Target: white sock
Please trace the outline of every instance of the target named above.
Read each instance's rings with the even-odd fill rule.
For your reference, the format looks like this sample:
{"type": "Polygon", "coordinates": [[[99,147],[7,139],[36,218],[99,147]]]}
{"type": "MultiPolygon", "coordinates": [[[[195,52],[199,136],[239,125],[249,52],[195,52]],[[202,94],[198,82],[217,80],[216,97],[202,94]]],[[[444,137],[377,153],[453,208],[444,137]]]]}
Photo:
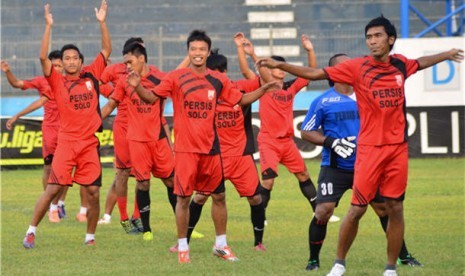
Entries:
{"type": "Polygon", "coordinates": [[[222,247],[227,246],[226,235],[225,233],[224,235],[220,235],[216,236],[215,246],[218,247],[222,247]]]}
{"type": "Polygon", "coordinates": [[[50,206],[50,211],[57,211],[58,209],[58,205],[52,204],[50,206]]]}
{"type": "Polygon", "coordinates": [[[85,240],[85,242],[87,242],[91,240],[95,240],[95,234],[90,234],[86,233],[85,240]]]}
{"type": "Polygon", "coordinates": [[[63,200],[59,200],[58,202],[58,206],[62,207],[63,205],[64,207],[64,201],[63,200]]]}
{"type": "Polygon", "coordinates": [[[111,219],[111,215],[107,214],[104,214],[103,219],[107,221],[110,221],[111,219]]]}
{"type": "Polygon", "coordinates": [[[34,233],[32,234],[36,235],[36,232],[37,226],[35,226],[29,225],[29,227],[26,233],[26,235],[30,233],[34,233]]]}
{"type": "Polygon", "coordinates": [[[182,239],[178,239],[178,251],[185,251],[189,250],[189,246],[187,242],[187,238],[180,238],[182,239]]]}
{"type": "Polygon", "coordinates": [[[87,212],[87,208],[82,206],[80,208],[80,212],[78,213],[82,214],[86,214],[87,212]]]}

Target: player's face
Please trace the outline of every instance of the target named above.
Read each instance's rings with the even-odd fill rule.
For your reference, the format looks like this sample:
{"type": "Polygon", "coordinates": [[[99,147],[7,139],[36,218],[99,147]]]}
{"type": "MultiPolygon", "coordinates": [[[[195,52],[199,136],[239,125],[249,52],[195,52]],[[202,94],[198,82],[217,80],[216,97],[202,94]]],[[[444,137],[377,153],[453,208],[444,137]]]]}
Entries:
{"type": "Polygon", "coordinates": [[[62,63],[61,59],[54,59],[52,60],[51,60],[53,68],[58,72],[61,74],[63,73],[63,61],[62,63]]]}
{"type": "Polygon", "coordinates": [[[283,70],[276,68],[272,69],[271,70],[271,74],[274,79],[282,80],[284,79],[286,74],[283,70]]]}
{"type": "Polygon", "coordinates": [[[394,45],[395,39],[393,36],[389,37],[388,36],[383,26],[376,26],[368,29],[366,35],[366,43],[371,55],[375,58],[379,59],[383,57],[388,55],[390,51],[390,46],[394,45]]]}
{"type": "Polygon", "coordinates": [[[210,51],[208,45],[205,41],[191,41],[189,44],[188,53],[190,61],[190,62],[193,66],[200,67],[206,66],[206,62],[208,55],[209,57],[210,51]]]}
{"type": "Polygon", "coordinates": [[[74,74],[79,73],[82,65],[82,61],[79,57],[79,53],[76,50],[72,49],[68,49],[63,52],[62,60],[64,69],[67,74],[74,74]]]}
{"type": "Polygon", "coordinates": [[[134,71],[140,74],[142,71],[145,64],[143,55],[136,56],[131,53],[127,53],[129,54],[124,55],[124,62],[127,68],[128,72],[130,72],[134,71]]]}

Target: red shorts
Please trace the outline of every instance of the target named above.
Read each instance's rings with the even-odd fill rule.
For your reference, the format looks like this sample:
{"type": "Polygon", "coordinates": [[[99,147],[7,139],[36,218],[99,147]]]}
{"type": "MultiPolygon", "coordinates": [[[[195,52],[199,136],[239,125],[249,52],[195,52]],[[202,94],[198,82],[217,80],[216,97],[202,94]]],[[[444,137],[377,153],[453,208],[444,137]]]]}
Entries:
{"type": "Polygon", "coordinates": [[[262,176],[262,179],[268,179],[276,177],[278,172],[278,164],[280,163],[287,167],[288,170],[292,173],[297,173],[304,172],[306,168],[305,164],[300,152],[292,138],[273,138],[258,135],[258,140],[257,138],[260,157],[260,164],[262,176]],[[274,174],[267,173],[267,171],[272,170],[274,174]]]}
{"type": "Polygon", "coordinates": [[[94,136],[89,138],[80,140],[59,140],[58,144],[52,164],[48,183],[72,186],[73,181],[74,182],[81,185],[90,185],[101,186],[101,167],[99,151],[99,141],[97,137],[94,136]]]}
{"type": "Polygon", "coordinates": [[[381,196],[394,199],[402,199],[406,190],[408,173],[408,143],[401,144],[378,146],[359,145],[357,148],[357,154],[354,172],[354,179],[352,201],[352,205],[367,205],[375,196],[378,189],[381,196]]]}
{"type": "Polygon", "coordinates": [[[255,195],[259,186],[259,180],[257,170],[252,155],[248,155],[246,156],[237,156],[223,157],[222,159],[224,175],[224,180],[230,180],[235,187],[241,197],[249,197],[255,195]]]}
{"type": "Polygon", "coordinates": [[[174,194],[181,196],[191,196],[194,190],[200,193],[208,195],[212,193],[219,193],[224,192],[224,182],[223,173],[220,155],[211,155],[196,153],[192,153],[176,152],[175,181],[174,194]]]}
{"type": "Polygon", "coordinates": [[[115,167],[119,169],[124,169],[131,168],[132,166],[130,161],[130,157],[128,141],[126,138],[127,132],[127,123],[116,120],[113,124],[114,145],[115,167]]]}
{"type": "Polygon", "coordinates": [[[42,128],[42,155],[44,159],[46,165],[50,164],[57,147],[58,137],[59,125],[44,125],[43,123],[42,128]],[[49,160],[51,161],[46,161],[49,160]]]}
{"type": "Polygon", "coordinates": [[[164,179],[169,177],[172,175],[174,168],[174,157],[167,139],[164,138],[157,141],[149,142],[141,142],[130,140],[128,142],[130,149],[130,154],[133,170],[130,172],[135,174],[134,175],[137,181],[143,181],[150,180],[150,173],[155,177],[164,179]]]}

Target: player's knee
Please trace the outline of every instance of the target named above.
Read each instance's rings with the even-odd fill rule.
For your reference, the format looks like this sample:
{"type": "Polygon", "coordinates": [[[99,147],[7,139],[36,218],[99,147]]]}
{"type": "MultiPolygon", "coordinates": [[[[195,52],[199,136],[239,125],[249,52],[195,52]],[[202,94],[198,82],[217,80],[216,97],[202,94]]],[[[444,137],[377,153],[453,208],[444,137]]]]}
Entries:
{"type": "Polygon", "coordinates": [[[262,171],[262,182],[265,182],[267,180],[272,180],[278,176],[277,172],[270,168],[265,169],[267,170],[262,171]]]}
{"type": "Polygon", "coordinates": [[[137,186],[138,190],[145,191],[149,191],[150,187],[150,182],[147,180],[143,180],[145,181],[137,181],[137,186]]]}
{"type": "Polygon", "coordinates": [[[253,196],[247,197],[247,199],[250,205],[253,206],[259,205],[261,202],[261,198],[260,194],[256,194],[253,196]]]}
{"type": "Polygon", "coordinates": [[[208,198],[208,196],[203,194],[196,193],[194,197],[194,202],[199,205],[204,205],[206,202],[208,198]]]}
{"type": "Polygon", "coordinates": [[[295,173],[295,175],[300,182],[303,182],[309,179],[310,178],[309,174],[307,170],[305,170],[305,171],[297,173],[295,173]]]}
{"type": "Polygon", "coordinates": [[[367,206],[358,206],[352,205],[349,210],[347,214],[347,219],[348,219],[353,222],[358,221],[362,218],[365,213],[367,209],[367,206]]]}
{"type": "Polygon", "coordinates": [[[316,210],[315,211],[315,215],[318,220],[326,222],[329,220],[332,215],[334,211],[334,207],[332,206],[327,205],[323,204],[317,204],[316,210]]]}
{"type": "Polygon", "coordinates": [[[189,208],[190,200],[191,197],[189,197],[177,196],[177,207],[178,209],[178,205],[182,210],[187,210],[189,208]]]}
{"type": "Polygon", "coordinates": [[[175,187],[174,186],[174,179],[173,177],[170,177],[162,179],[162,181],[166,187],[171,188],[175,187]]]}
{"type": "Polygon", "coordinates": [[[390,199],[386,199],[386,216],[387,214],[390,218],[401,217],[403,216],[403,202],[398,200],[390,199]]]}
{"type": "Polygon", "coordinates": [[[225,197],[225,193],[220,193],[216,194],[212,194],[211,197],[212,195],[212,200],[214,204],[225,204],[226,202],[225,197]]]}

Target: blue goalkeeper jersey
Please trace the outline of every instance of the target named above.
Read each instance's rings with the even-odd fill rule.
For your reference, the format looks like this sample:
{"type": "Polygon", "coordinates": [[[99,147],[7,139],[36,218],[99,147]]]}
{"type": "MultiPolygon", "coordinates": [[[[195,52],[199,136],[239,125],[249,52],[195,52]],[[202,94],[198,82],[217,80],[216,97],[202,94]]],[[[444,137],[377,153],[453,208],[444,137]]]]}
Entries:
{"type": "MultiPolygon", "coordinates": [[[[324,136],[336,138],[344,138],[350,136],[356,136],[358,140],[358,135],[360,128],[360,121],[356,102],[354,98],[341,94],[331,88],[314,100],[311,104],[301,128],[304,131],[313,131],[318,130],[321,126],[324,136]]],[[[328,166],[353,171],[356,157],[355,153],[348,158],[344,159],[333,152],[328,148],[323,148],[321,166],[328,166]]],[[[356,143],[356,139],[353,143],[356,143]]]]}

